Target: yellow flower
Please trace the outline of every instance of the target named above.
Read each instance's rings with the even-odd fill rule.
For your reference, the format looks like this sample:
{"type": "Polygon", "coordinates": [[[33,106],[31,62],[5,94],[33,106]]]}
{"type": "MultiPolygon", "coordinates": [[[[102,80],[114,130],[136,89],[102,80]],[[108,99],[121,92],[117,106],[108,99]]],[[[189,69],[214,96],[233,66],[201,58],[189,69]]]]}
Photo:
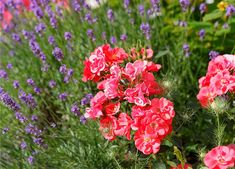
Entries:
{"type": "Polygon", "coordinates": [[[221,1],[221,2],[217,4],[217,8],[218,7],[220,11],[224,11],[228,5],[228,3],[223,1],[221,1]]]}

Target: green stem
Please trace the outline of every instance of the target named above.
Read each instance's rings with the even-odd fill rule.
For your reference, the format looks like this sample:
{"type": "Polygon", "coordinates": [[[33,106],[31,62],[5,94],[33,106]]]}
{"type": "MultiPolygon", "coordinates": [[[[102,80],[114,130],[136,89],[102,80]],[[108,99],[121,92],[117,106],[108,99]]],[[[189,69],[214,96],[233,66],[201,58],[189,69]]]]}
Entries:
{"type": "MultiPolygon", "coordinates": [[[[220,131],[220,123],[219,114],[217,111],[216,113],[217,127],[217,131],[220,131]]],[[[220,136],[216,139],[218,139],[218,145],[221,145],[221,138],[220,134],[222,133],[218,133],[216,134],[220,136]]]]}

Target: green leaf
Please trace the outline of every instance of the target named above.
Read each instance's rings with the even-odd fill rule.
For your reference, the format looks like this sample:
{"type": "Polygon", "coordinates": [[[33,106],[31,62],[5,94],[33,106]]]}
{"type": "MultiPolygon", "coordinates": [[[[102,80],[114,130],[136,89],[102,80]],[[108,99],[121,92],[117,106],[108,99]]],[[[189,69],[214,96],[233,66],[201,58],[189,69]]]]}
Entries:
{"type": "Polygon", "coordinates": [[[207,14],[203,17],[203,21],[211,21],[212,20],[221,18],[223,16],[223,12],[222,12],[218,9],[216,10],[215,10],[212,12],[207,14]]]}
{"type": "Polygon", "coordinates": [[[189,22],[189,26],[193,29],[197,29],[198,30],[204,28],[202,29],[206,29],[209,28],[207,29],[211,28],[212,24],[208,22],[202,22],[192,21],[194,22],[189,22]]]}
{"type": "Polygon", "coordinates": [[[166,161],[169,166],[173,167],[177,167],[177,164],[175,162],[171,161],[166,161]]]}
{"type": "Polygon", "coordinates": [[[174,153],[179,161],[180,161],[183,167],[185,164],[185,160],[183,156],[182,155],[181,151],[175,146],[174,147],[174,153]]]}
{"type": "Polygon", "coordinates": [[[168,54],[170,52],[167,50],[163,51],[158,52],[158,53],[155,57],[155,58],[159,58],[163,56],[168,54]]]}
{"type": "Polygon", "coordinates": [[[156,162],[154,169],[166,169],[166,165],[164,163],[158,162],[157,164],[156,162]]]}

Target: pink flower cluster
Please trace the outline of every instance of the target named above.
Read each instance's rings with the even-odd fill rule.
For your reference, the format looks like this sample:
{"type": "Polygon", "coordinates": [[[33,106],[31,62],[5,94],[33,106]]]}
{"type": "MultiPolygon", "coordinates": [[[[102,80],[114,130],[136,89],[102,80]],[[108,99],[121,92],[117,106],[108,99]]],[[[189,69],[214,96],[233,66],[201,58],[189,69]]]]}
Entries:
{"type": "Polygon", "coordinates": [[[199,79],[199,86],[200,90],[198,96],[197,94],[197,98],[200,102],[203,107],[207,107],[214,101],[215,97],[223,95],[227,93],[228,92],[235,93],[235,55],[222,55],[217,57],[213,60],[209,62],[209,64],[206,76],[203,77],[199,79]]]}
{"type": "Polygon", "coordinates": [[[90,108],[86,109],[85,118],[95,119],[99,117],[100,125],[99,129],[104,137],[110,141],[114,140],[117,136],[124,136],[129,140],[131,140],[131,133],[134,133],[134,139],[136,147],[145,154],[157,153],[159,151],[161,140],[165,138],[172,130],[172,120],[175,114],[172,102],[164,98],[154,98],[154,96],[161,94],[163,90],[156,81],[153,72],[158,72],[161,67],[161,65],[149,61],[153,55],[153,51],[150,49],[146,49],[142,48],[138,53],[135,49],[132,49],[130,54],[128,54],[121,48],[112,48],[107,44],[97,48],[86,60],[83,77],[84,82],[91,80],[97,83],[97,87],[100,91],[93,98],[90,103],[90,108]]]}
{"type": "Polygon", "coordinates": [[[204,162],[206,166],[210,169],[225,169],[230,168],[235,166],[235,144],[231,144],[227,146],[219,146],[214,148],[206,154],[205,159],[204,157],[204,162]]]}

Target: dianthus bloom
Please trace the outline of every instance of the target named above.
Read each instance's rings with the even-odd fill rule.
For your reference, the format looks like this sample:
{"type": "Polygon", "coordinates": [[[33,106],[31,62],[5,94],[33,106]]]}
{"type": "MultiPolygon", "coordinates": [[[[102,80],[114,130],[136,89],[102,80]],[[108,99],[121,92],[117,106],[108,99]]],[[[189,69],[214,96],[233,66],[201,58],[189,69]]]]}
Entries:
{"type": "Polygon", "coordinates": [[[206,166],[210,169],[225,169],[230,168],[235,166],[235,144],[231,144],[227,146],[219,146],[214,148],[206,154],[205,159],[204,157],[204,162],[206,166]]]}
{"type": "Polygon", "coordinates": [[[127,140],[131,140],[131,133],[135,133],[134,136],[135,145],[137,149],[147,155],[157,153],[160,149],[161,142],[172,130],[172,121],[175,114],[172,102],[164,98],[153,98],[157,95],[162,94],[162,89],[156,80],[153,73],[160,71],[161,65],[149,61],[153,55],[152,49],[146,49],[142,48],[140,51],[136,51],[133,47],[130,54],[128,54],[121,48],[112,48],[107,44],[97,48],[86,60],[83,77],[84,82],[90,80],[97,83],[97,87],[100,91],[90,100],[90,107],[86,109],[84,117],[90,119],[95,119],[99,118],[100,124],[99,130],[106,139],[110,141],[115,140],[117,136],[124,136],[127,140]],[[131,108],[126,112],[121,112],[120,108],[122,104],[129,104],[131,108]]]}
{"type": "Polygon", "coordinates": [[[235,93],[235,72],[234,74],[235,66],[235,55],[222,55],[218,56],[209,62],[209,64],[206,76],[203,77],[199,79],[199,86],[200,90],[198,96],[197,94],[197,98],[203,107],[208,107],[214,100],[217,96],[221,96],[229,92],[231,93],[235,93]]]}

